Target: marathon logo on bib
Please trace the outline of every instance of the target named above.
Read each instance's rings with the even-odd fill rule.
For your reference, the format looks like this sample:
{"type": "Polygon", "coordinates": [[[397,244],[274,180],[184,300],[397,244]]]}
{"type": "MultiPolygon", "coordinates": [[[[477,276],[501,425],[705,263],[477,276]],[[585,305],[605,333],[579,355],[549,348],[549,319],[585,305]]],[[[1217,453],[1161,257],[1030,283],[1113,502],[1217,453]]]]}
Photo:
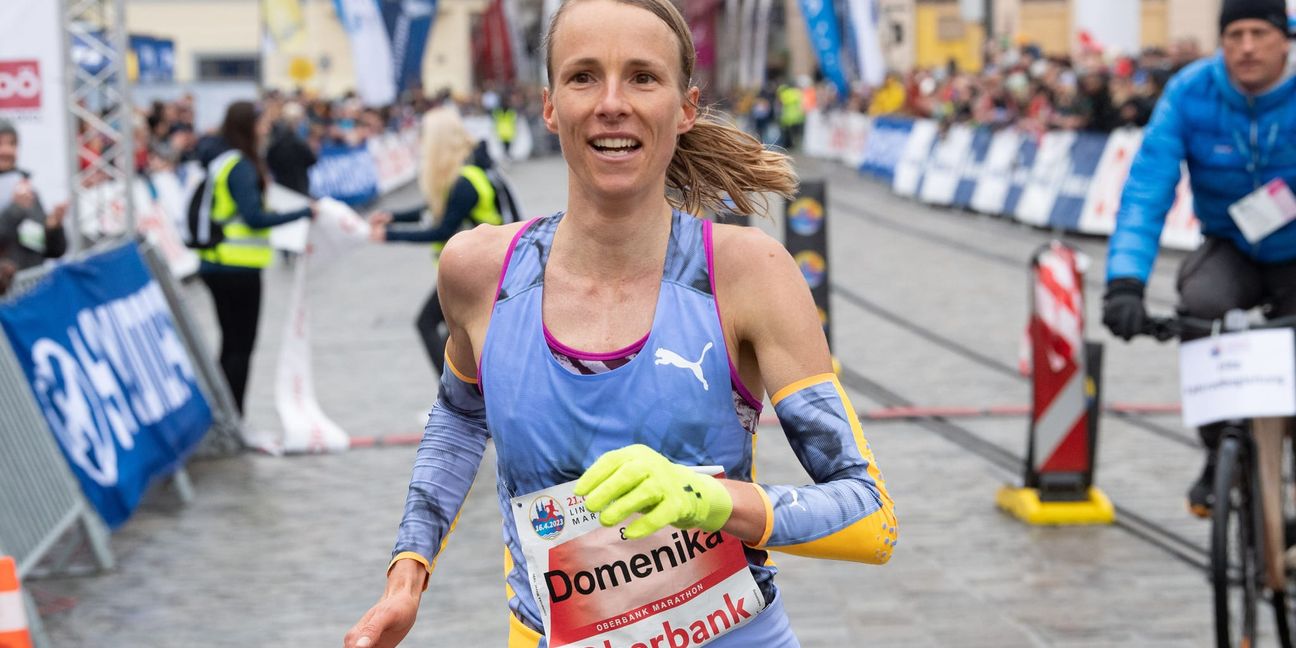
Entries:
{"type": "Polygon", "coordinates": [[[42,84],[38,60],[12,60],[10,61],[0,61],[0,110],[35,110],[41,107],[42,84]]]}
{"type": "Polygon", "coordinates": [[[551,540],[560,535],[565,524],[565,517],[560,503],[551,496],[537,497],[532,506],[531,523],[536,534],[542,539],[551,540]]]}

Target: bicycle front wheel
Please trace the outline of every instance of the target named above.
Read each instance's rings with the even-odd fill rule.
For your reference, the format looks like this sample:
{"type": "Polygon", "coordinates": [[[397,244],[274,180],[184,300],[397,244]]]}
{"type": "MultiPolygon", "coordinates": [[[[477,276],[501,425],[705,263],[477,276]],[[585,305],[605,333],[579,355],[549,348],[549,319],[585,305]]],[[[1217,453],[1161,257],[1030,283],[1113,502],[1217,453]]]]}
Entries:
{"type": "Polygon", "coordinates": [[[1255,513],[1248,467],[1241,442],[1234,438],[1225,438],[1219,450],[1215,477],[1211,543],[1211,572],[1214,595],[1216,642],[1220,648],[1249,647],[1255,645],[1260,578],[1255,513]]]}

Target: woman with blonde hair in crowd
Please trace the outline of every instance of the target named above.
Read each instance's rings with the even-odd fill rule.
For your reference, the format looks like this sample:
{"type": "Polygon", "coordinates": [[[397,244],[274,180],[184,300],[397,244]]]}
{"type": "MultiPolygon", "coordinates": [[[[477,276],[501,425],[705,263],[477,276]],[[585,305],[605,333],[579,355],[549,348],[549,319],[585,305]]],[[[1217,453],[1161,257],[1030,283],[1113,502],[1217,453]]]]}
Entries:
{"type": "Polygon", "coordinates": [[[443,251],[438,279],[450,336],[440,390],[418,454],[383,596],[346,635],[346,647],[394,647],[412,627],[422,593],[475,476],[488,439],[493,439],[506,551],[510,648],[562,645],[600,633],[571,645],[709,645],[719,648],[796,646],[767,551],[880,564],[890,559],[897,535],[892,502],[852,407],[834,373],[821,323],[804,278],[783,245],[756,229],[713,224],[694,214],[724,208],[744,215],[759,212],[752,193],[794,194],[797,181],[788,158],[700,108],[692,74],[696,55],[688,26],[670,0],[567,0],[551,19],[546,44],[550,84],[544,95],[543,121],[559,138],[568,168],[566,211],[503,227],[481,227],[454,237],[443,251]],[[811,485],[755,484],[752,479],[757,414],[767,393],[811,485]],[[688,559],[720,546],[736,549],[737,571],[719,571],[711,559],[688,559]],[[675,585],[659,599],[630,598],[627,592],[662,579],[675,585]],[[638,613],[687,593],[687,607],[641,621],[638,613]],[[581,525],[588,510],[604,528],[575,536],[561,525],[581,525]],[[539,541],[552,559],[547,568],[528,559],[527,547],[539,541]],[[724,478],[700,474],[690,466],[722,466],[724,478]],[[558,485],[574,494],[562,503],[545,494],[558,485]],[[711,578],[745,586],[731,597],[711,578]],[[572,614],[584,617],[588,627],[569,624],[572,614]],[[678,548],[681,562],[660,558],[678,548]]]}
{"type": "MultiPolygon", "coordinates": [[[[432,244],[434,254],[438,254],[446,241],[461,229],[481,224],[500,225],[517,221],[516,208],[511,192],[498,174],[484,142],[478,142],[468,132],[461,117],[453,106],[447,105],[428,111],[421,121],[421,155],[418,180],[426,205],[395,213],[377,212],[370,217],[370,237],[372,241],[432,244]]],[[[435,288],[425,302],[416,320],[416,327],[438,375],[442,372],[446,340],[448,332],[435,288]]]]}

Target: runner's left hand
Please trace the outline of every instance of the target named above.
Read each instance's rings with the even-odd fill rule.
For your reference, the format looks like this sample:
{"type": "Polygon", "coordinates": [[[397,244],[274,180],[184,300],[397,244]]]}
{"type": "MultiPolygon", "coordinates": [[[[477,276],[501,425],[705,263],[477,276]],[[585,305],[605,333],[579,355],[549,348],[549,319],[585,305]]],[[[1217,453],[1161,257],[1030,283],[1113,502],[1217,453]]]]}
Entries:
{"type": "Polygon", "coordinates": [[[698,528],[710,532],[719,530],[733,513],[733,499],[720,480],[674,463],[656,451],[644,445],[636,444],[604,453],[578,480],[574,489],[575,494],[586,497],[585,504],[589,510],[600,513],[600,522],[605,526],[615,526],[634,513],[643,513],[641,517],[627,525],[624,535],[628,540],[645,537],[669,525],[679,528],[698,528]]]}

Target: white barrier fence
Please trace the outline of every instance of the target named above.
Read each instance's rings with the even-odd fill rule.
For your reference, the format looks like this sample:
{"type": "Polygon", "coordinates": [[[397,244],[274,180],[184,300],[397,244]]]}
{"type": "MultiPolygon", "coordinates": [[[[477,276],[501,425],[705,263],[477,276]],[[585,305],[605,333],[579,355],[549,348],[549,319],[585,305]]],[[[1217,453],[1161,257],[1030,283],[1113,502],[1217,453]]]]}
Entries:
{"type": "MultiPolygon", "coordinates": [[[[957,124],[942,132],[936,121],[889,117],[873,118],[857,113],[829,112],[811,114],[806,123],[805,152],[814,157],[833,159],[890,184],[896,194],[926,203],[1009,217],[1034,226],[1099,235],[1111,234],[1122,190],[1143,136],[1139,129],[1123,129],[1109,135],[1084,132],[1049,132],[1039,138],[1013,129],[996,130],[957,124]]],[[[1179,186],[1177,200],[1168,213],[1160,244],[1173,249],[1193,250],[1201,241],[1199,222],[1194,218],[1186,168],[1179,186]]]]}

